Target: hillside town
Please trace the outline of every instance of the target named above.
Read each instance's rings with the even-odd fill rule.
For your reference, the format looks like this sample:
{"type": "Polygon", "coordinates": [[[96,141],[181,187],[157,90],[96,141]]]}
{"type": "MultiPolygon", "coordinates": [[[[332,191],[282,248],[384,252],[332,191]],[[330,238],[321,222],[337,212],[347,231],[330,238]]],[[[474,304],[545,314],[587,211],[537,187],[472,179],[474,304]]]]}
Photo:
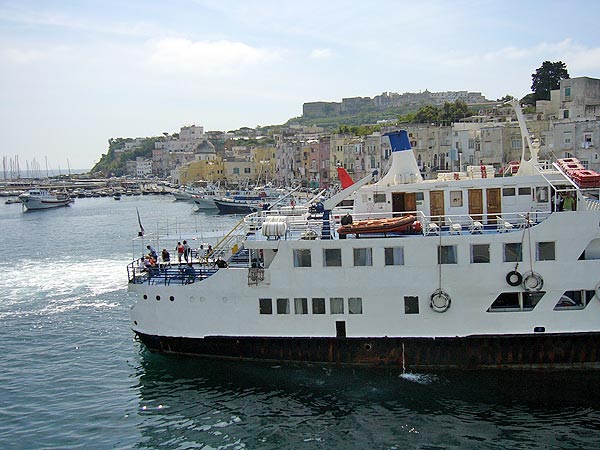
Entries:
{"type": "MultiPolygon", "coordinates": [[[[336,169],[342,165],[354,179],[360,179],[375,170],[385,174],[392,150],[384,133],[398,128],[397,123],[382,124],[381,130],[365,136],[326,132],[322,127],[291,124],[272,135],[263,135],[263,130],[246,128],[230,133],[206,132],[202,126],[192,125],[182,127],[178,134],[168,135],[154,142],[151,158],[140,157],[126,163],[128,176],[144,178],[155,176],[168,179],[175,184],[192,184],[199,181],[223,182],[229,185],[270,182],[279,185],[327,188],[337,180],[336,169]],[[219,150],[213,145],[217,141],[230,143],[219,150]]],[[[509,163],[520,159],[523,142],[518,124],[510,106],[496,102],[492,108],[482,109],[480,114],[465,118],[446,126],[419,123],[401,125],[407,132],[420,169],[425,178],[436,178],[440,172],[467,171],[467,166],[482,165],[493,166],[500,174],[509,163]]],[[[526,114],[527,125],[531,135],[541,143],[541,159],[577,158],[586,169],[600,171],[599,143],[600,139],[600,79],[578,77],[560,80],[560,88],[551,92],[551,100],[537,101],[535,111],[526,114]]],[[[438,102],[461,99],[472,105],[487,101],[478,93],[424,93],[438,102]]],[[[346,101],[339,104],[316,102],[304,105],[303,114],[310,116],[329,107],[341,114],[354,103],[346,101]]],[[[367,100],[374,103],[412,101],[417,94],[387,94],[367,100]]],[[[139,148],[144,138],[131,139],[115,152],[126,152],[139,148]]]]}

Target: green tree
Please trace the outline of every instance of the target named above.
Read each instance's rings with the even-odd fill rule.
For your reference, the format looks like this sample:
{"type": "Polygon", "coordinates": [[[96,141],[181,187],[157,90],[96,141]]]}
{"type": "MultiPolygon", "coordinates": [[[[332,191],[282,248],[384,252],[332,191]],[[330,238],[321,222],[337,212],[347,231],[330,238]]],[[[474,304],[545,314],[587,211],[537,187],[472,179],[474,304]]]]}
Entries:
{"type": "Polygon", "coordinates": [[[536,100],[550,100],[550,91],[558,89],[560,85],[560,80],[570,78],[566,67],[566,64],[561,61],[554,62],[544,61],[542,65],[532,76],[532,84],[531,88],[534,94],[536,100]]]}
{"type": "Polygon", "coordinates": [[[460,100],[458,100],[453,103],[445,102],[439,113],[438,118],[439,123],[443,125],[449,125],[459,119],[466,117],[470,115],[468,108],[465,102],[460,100]]]}
{"type": "Polygon", "coordinates": [[[427,105],[419,109],[414,118],[417,123],[437,123],[438,118],[440,113],[440,109],[436,107],[431,105],[427,105]]]}
{"type": "Polygon", "coordinates": [[[507,94],[505,96],[496,100],[497,102],[502,103],[506,103],[516,97],[511,96],[513,95],[507,94]]]}

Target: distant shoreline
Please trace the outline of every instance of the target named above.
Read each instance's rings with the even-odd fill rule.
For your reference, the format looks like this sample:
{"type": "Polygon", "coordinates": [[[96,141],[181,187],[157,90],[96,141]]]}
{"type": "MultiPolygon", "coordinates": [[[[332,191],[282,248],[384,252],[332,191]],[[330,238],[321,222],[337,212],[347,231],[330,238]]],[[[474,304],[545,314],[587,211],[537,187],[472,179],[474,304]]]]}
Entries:
{"type": "MultiPolygon", "coordinates": [[[[61,168],[59,171],[59,169],[37,170],[33,171],[21,170],[18,178],[23,179],[41,178],[54,177],[71,174],[72,175],[89,173],[90,169],[69,169],[71,170],[61,168]]],[[[17,179],[16,174],[6,171],[6,178],[4,173],[0,168],[0,180],[13,180],[17,179]]]]}

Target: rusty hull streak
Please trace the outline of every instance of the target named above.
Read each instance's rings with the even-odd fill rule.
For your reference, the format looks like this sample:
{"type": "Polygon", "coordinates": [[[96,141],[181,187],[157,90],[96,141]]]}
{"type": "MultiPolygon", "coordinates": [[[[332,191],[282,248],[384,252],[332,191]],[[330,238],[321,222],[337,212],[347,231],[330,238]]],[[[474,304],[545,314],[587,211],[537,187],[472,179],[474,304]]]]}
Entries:
{"type": "Polygon", "coordinates": [[[193,355],[205,357],[334,364],[405,368],[411,370],[461,369],[467,370],[486,369],[600,369],[600,333],[541,334],[500,336],[473,336],[458,338],[338,338],[331,337],[313,338],[241,337],[212,336],[204,338],[160,337],[137,333],[141,340],[152,352],[193,355]]]}

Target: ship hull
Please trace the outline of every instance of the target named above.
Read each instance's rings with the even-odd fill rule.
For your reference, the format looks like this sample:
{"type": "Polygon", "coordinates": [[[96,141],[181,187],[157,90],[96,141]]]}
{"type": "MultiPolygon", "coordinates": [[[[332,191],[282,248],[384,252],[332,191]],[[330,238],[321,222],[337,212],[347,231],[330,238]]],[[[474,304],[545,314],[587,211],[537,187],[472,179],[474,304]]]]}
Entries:
{"type": "Polygon", "coordinates": [[[38,210],[54,208],[58,207],[69,206],[72,200],[68,199],[62,200],[41,200],[33,199],[31,200],[23,201],[23,204],[27,210],[38,210]]]}
{"type": "Polygon", "coordinates": [[[306,337],[284,337],[210,336],[202,338],[155,336],[137,332],[139,338],[150,351],[165,354],[193,355],[202,357],[280,362],[320,363],[337,365],[387,367],[410,371],[421,370],[475,370],[490,369],[537,370],[600,369],[600,332],[551,334],[541,333],[522,335],[500,335],[434,338],[400,337],[368,338],[306,337]]]}
{"type": "Polygon", "coordinates": [[[224,214],[249,214],[258,210],[259,210],[259,206],[248,203],[227,201],[214,200],[215,206],[219,209],[219,213],[224,214]]]}

